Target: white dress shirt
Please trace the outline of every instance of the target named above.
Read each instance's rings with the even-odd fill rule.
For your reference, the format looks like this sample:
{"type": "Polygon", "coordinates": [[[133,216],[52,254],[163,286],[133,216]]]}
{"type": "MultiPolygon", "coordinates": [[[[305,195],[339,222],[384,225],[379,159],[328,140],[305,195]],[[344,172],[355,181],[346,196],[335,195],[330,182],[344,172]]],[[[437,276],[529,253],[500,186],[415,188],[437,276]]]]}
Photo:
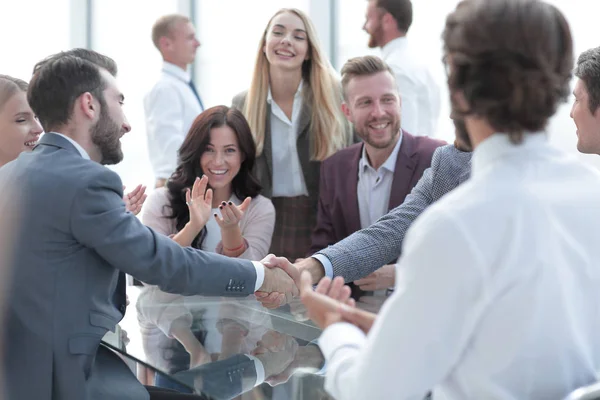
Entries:
{"type": "Polygon", "coordinates": [[[545,133],[529,134],[522,145],[512,145],[506,135],[494,135],[477,146],[473,156],[471,178],[426,210],[409,229],[397,271],[396,290],[384,305],[367,337],[355,326],[345,323],[332,324],[321,336],[320,344],[328,363],[326,389],[337,399],[420,399],[433,388],[433,399],[466,400],[562,399],[572,390],[595,381],[600,367],[600,173],[548,144],[545,133]]]}
{"type": "Polygon", "coordinates": [[[297,150],[297,139],[300,133],[298,129],[299,118],[302,106],[302,95],[301,90],[303,85],[302,80],[294,96],[291,121],[286,115],[276,102],[273,100],[270,88],[268,93],[267,102],[271,105],[270,124],[272,151],[273,190],[272,197],[294,197],[308,194],[297,150]]]}
{"type": "Polygon", "coordinates": [[[363,146],[362,156],[359,162],[357,193],[361,226],[363,229],[368,227],[388,212],[389,203],[397,158],[402,140],[402,132],[400,132],[398,140],[392,152],[387,159],[377,170],[372,167],[368,159],[366,150],[366,146],[363,146]]]}
{"type": "Polygon", "coordinates": [[[144,101],[149,157],[155,177],[164,179],[169,178],[176,168],[178,160],[178,151],[194,120],[202,111],[200,104],[189,84],[191,76],[185,71],[172,63],[164,62],[159,80],[145,97],[144,101]]]}
{"type": "Polygon", "coordinates": [[[392,40],[382,47],[382,58],[394,71],[401,99],[401,128],[414,135],[435,137],[440,111],[440,95],[439,88],[426,64],[421,62],[418,52],[412,50],[406,37],[401,37],[392,40]]]}

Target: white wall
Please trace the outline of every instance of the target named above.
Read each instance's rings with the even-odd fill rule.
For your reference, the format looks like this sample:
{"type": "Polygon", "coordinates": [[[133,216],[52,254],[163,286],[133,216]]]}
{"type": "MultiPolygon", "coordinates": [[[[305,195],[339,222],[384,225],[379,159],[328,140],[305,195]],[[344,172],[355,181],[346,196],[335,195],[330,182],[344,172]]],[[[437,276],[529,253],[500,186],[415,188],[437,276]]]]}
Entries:
{"type": "MultiPolygon", "coordinates": [[[[329,54],[331,34],[328,15],[332,1],[337,1],[338,18],[337,25],[336,66],[338,70],[348,58],[365,54],[378,54],[378,50],[367,49],[367,34],[362,31],[367,0],[195,0],[198,37],[202,43],[195,68],[197,85],[207,106],[230,103],[232,96],[248,87],[258,43],[267,21],[277,9],[284,7],[297,7],[309,13],[315,23],[325,49],[329,54]]],[[[189,12],[188,0],[92,0],[92,47],[114,58],[120,67],[119,82],[126,97],[126,112],[133,130],[123,138],[124,162],[112,168],[119,173],[127,187],[142,183],[152,186],[153,178],[148,158],[142,100],[159,73],[161,61],[151,42],[150,35],[152,23],[161,15],[173,12],[189,12]]],[[[10,74],[28,80],[33,66],[39,60],[52,53],[86,43],[85,1],[80,0],[0,0],[0,8],[4,17],[0,28],[0,37],[4,38],[0,73],[10,74]]],[[[421,55],[432,67],[442,91],[443,108],[437,136],[451,142],[453,136],[452,125],[448,118],[449,108],[444,74],[441,62],[441,35],[446,15],[456,6],[457,0],[413,0],[415,17],[409,36],[422,50],[421,55]]],[[[576,54],[600,44],[595,38],[594,31],[600,2],[583,0],[549,0],[564,11],[570,23],[574,37],[576,54]]],[[[552,141],[586,161],[600,167],[600,159],[596,156],[579,155],[575,148],[576,139],[574,126],[569,116],[570,103],[562,107],[551,123],[550,130],[552,141]]]]}

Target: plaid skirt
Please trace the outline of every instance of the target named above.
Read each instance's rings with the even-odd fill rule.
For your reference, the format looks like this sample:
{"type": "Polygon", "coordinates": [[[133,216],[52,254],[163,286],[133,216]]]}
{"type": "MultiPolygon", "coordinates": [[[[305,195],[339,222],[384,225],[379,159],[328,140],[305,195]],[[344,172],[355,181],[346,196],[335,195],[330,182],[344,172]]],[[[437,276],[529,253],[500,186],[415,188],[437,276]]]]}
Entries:
{"type": "Polygon", "coordinates": [[[292,263],[298,258],[305,258],[311,246],[311,235],[316,225],[317,212],[315,207],[308,196],[298,196],[296,197],[275,197],[271,199],[275,209],[276,214],[275,227],[270,249],[270,253],[288,258],[292,263]]]}

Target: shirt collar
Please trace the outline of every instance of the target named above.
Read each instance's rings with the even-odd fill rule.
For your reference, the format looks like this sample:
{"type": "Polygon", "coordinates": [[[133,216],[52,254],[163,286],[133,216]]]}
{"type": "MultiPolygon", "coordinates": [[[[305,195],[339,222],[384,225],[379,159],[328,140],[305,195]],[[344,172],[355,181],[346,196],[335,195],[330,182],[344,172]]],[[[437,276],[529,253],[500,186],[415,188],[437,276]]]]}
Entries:
{"type": "MultiPolygon", "coordinates": [[[[381,166],[380,169],[384,169],[394,174],[397,159],[403,136],[402,130],[400,130],[399,138],[392,152],[381,166]]],[[[366,150],[366,146],[363,145],[362,154],[359,164],[360,171],[363,172],[367,166],[372,168],[368,160],[366,150]]]]}
{"type": "Polygon", "coordinates": [[[187,83],[189,83],[191,79],[190,75],[188,72],[173,64],[165,61],[163,61],[162,71],[168,74],[176,77],[182,80],[187,83]]]}
{"type": "Polygon", "coordinates": [[[51,132],[53,133],[64,138],[68,141],[74,146],[84,159],[90,160],[90,156],[89,155],[82,146],[71,138],[63,134],[56,132],[51,132]]]}
{"type": "MultiPolygon", "coordinates": [[[[296,92],[294,96],[295,99],[299,98],[301,96],[301,92],[303,85],[303,80],[301,80],[296,92]]],[[[271,90],[270,85],[269,85],[267,97],[267,102],[268,104],[272,104],[273,99],[271,90]]]]}
{"type": "Polygon", "coordinates": [[[522,144],[513,144],[510,140],[508,135],[497,133],[489,137],[480,143],[473,152],[472,159],[472,175],[476,175],[489,167],[499,159],[518,154],[529,154],[541,151],[546,151],[545,147],[548,143],[548,136],[544,131],[534,132],[525,133],[522,144]]]}
{"type": "Polygon", "coordinates": [[[381,50],[383,60],[387,59],[394,51],[402,50],[406,48],[408,44],[406,36],[402,36],[394,39],[389,42],[383,46],[381,50]]]}

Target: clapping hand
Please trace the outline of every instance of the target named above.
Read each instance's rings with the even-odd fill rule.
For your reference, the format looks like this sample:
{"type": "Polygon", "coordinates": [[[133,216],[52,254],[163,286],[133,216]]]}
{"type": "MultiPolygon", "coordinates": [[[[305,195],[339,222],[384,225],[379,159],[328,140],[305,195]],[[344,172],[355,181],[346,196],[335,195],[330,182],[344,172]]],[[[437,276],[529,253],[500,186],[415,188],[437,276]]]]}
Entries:
{"type": "Polygon", "coordinates": [[[233,227],[237,227],[249,205],[251,201],[251,197],[247,197],[238,207],[232,201],[226,202],[222,202],[219,207],[221,214],[221,216],[214,214],[216,220],[221,229],[227,229],[233,227]]]}
{"type": "MultiPolygon", "coordinates": [[[[146,187],[140,184],[132,191],[128,193],[123,196],[123,200],[125,204],[127,210],[135,215],[139,214],[146,199],[147,195],[145,193],[146,187]]],[[[125,190],[125,186],[123,186],[123,190],[125,190]]]]}
{"type": "Polygon", "coordinates": [[[186,203],[188,206],[190,217],[189,225],[196,232],[200,232],[207,222],[211,214],[213,194],[212,189],[207,189],[208,179],[204,174],[201,178],[196,178],[191,190],[189,189],[186,190],[186,203]]]}
{"type": "Polygon", "coordinates": [[[350,288],[344,285],[344,281],[342,277],[336,277],[333,281],[327,277],[320,280],[314,291],[311,278],[310,273],[304,271],[301,276],[300,289],[302,303],[306,306],[308,316],[322,329],[326,328],[330,325],[334,323],[343,321],[342,312],[344,308],[353,308],[355,304],[353,299],[350,298],[351,292],[350,288]]]}

